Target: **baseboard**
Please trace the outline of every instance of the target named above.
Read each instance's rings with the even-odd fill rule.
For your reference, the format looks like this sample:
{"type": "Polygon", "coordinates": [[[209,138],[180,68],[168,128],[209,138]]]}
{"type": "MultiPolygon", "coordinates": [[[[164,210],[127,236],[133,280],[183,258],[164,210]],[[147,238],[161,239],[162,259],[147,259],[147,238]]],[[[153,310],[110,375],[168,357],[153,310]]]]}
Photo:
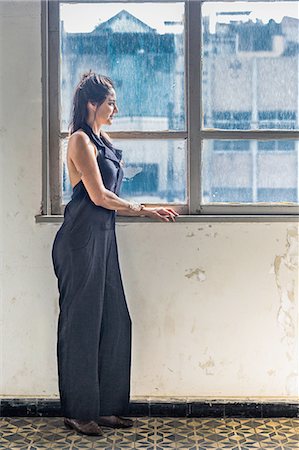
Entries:
{"type": "MultiPolygon", "coordinates": [[[[223,418],[229,417],[258,418],[263,418],[286,417],[286,418],[299,417],[299,405],[296,403],[290,403],[282,402],[278,403],[236,402],[220,402],[215,401],[211,402],[203,401],[181,402],[154,402],[150,401],[146,402],[131,401],[129,407],[129,416],[134,417],[146,416],[149,417],[204,417],[223,418]]],[[[60,401],[56,399],[34,398],[4,398],[0,400],[0,417],[22,417],[26,416],[39,417],[57,417],[61,416],[60,401]]]]}

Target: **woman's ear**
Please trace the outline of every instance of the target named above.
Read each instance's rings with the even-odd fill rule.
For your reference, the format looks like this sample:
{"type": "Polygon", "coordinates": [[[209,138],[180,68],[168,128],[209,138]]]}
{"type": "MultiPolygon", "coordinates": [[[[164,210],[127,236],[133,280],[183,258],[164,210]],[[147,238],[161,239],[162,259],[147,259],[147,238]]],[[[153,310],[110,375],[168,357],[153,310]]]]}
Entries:
{"type": "Polygon", "coordinates": [[[88,109],[89,109],[95,112],[97,108],[97,103],[95,102],[88,101],[87,103],[88,109]]]}

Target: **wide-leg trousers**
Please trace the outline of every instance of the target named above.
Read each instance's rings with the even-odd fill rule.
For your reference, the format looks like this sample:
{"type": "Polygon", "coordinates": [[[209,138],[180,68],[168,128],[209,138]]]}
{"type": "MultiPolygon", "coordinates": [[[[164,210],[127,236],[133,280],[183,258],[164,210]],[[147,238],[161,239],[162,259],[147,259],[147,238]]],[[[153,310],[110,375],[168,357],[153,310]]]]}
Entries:
{"type": "Polygon", "coordinates": [[[92,231],[82,239],[71,241],[66,232],[57,233],[53,244],[52,257],[55,273],[58,279],[59,299],[60,308],[57,333],[57,350],[58,378],[62,416],[84,420],[96,420],[101,415],[127,415],[128,411],[130,391],[131,345],[131,320],[126,301],[120,270],[115,229],[92,231]]]}

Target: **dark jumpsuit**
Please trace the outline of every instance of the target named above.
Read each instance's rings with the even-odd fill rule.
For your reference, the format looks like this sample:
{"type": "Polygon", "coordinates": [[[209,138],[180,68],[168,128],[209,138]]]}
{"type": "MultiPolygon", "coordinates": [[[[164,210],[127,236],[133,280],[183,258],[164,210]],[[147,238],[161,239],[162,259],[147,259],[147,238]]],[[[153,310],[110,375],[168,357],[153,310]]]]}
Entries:
{"type": "MultiPolygon", "coordinates": [[[[62,415],[66,417],[84,420],[96,420],[101,415],[127,415],[130,394],[131,346],[131,319],[127,305],[120,271],[115,230],[115,218],[116,212],[94,204],[91,200],[82,180],[73,187],[72,196],[64,211],[64,220],[55,237],[52,249],[52,258],[55,274],[58,280],[59,300],[60,311],[58,320],[57,339],[58,380],[62,415]]],[[[120,164],[122,151],[99,139],[88,124],[84,123],[82,128],[96,146],[98,152],[97,159],[105,187],[118,196],[123,176],[123,170],[120,164]]]]}

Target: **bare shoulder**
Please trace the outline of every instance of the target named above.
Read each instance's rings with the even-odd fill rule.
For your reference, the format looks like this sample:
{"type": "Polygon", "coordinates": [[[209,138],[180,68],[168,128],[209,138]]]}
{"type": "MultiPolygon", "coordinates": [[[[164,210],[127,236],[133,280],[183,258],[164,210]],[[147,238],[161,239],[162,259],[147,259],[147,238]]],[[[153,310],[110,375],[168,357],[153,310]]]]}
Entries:
{"type": "Polygon", "coordinates": [[[84,131],[78,130],[77,130],[69,137],[68,144],[68,149],[71,155],[72,154],[77,152],[86,151],[93,151],[94,154],[96,154],[96,149],[94,145],[91,141],[89,137],[84,131]]]}
{"type": "Polygon", "coordinates": [[[77,130],[70,136],[68,141],[71,146],[78,144],[80,145],[84,144],[86,145],[90,143],[91,142],[89,136],[84,132],[80,130],[77,130]]]}

